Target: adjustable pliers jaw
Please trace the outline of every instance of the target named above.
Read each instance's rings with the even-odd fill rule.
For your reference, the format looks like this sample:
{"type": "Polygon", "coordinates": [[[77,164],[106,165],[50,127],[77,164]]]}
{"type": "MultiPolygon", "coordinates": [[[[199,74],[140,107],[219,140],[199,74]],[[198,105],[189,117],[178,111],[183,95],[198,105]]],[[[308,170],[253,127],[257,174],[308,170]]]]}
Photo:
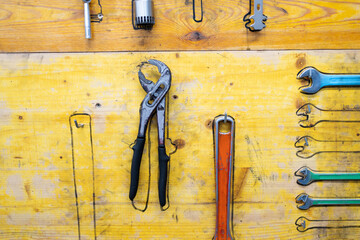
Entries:
{"type": "Polygon", "coordinates": [[[143,88],[147,93],[147,94],[141,104],[140,109],[140,121],[139,128],[138,137],[144,137],[148,122],[158,106],[161,108],[166,108],[162,101],[169,90],[171,85],[171,73],[169,68],[163,63],[157,60],[152,59],[147,62],[144,62],[141,66],[138,73],[140,83],[143,88]],[[158,81],[155,83],[145,78],[144,74],[141,71],[141,67],[147,63],[154,65],[158,67],[159,72],[161,75],[158,81]]]}

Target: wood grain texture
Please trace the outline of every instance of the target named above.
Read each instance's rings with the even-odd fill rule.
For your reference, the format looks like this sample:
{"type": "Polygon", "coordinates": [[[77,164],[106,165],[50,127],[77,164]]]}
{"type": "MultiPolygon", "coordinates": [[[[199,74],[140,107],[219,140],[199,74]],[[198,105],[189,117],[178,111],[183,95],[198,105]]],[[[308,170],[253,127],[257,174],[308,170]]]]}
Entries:
{"type": "MultiPolygon", "coordinates": [[[[244,26],[243,17],[249,10],[249,2],[245,0],[238,1],[222,0],[203,0],[204,20],[200,23],[194,22],[192,18],[192,0],[178,1],[154,0],[154,12],[156,19],[156,24],[152,31],[133,30],[131,23],[131,0],[123,1],[118,0],[102,1],[104,17],[104,22],[92,24],[93,34],[93,40],[86,40],[84,36],[83,9],[82,1],[65,0],[54,3],[44,0],[23,1],[9,0],[0,2],[0,52],[71,52],[94,51],[154,51],[177,50],[238,50],[301,49],[360,49],[360,2],[356,0],[341,1],[337,0],[264,0],[264,12],[268,17],[267,26],[263,31],[255,33],[247,31],[244,26]]],[[[91,8],[92,13],[97,13],[99,10],[95,0],[93,0],[91,8]]]]}
{"type": "MultiPolygon", "coordinates": [[[[96,226],[97,239],[210,239],[214,236],[216,215],[214,155],[211,119],[225,111],[235,118],[234,226],[235,239],[359,239],[360,228],[349,229],[313,230],[303,233],[296,232],[294,222],[300,215],[313,219],[357,219],[360,212],[359,207],[345,207],[313,208],[307,211],[297,210],[294,198],[303,191],[315,197],[359,197],[359,183],[315,183],[305,188],[297,185],[293,172],[305,165],[320,171],[358,171],[359,154],[322,154],[309,159],[301,159],[295,156],[294,142],[297,138],[308,134],[318,138],[360,140],[358,124],[322,123],[311,129],[300,128],[295,111],[307,101],[325,109],[359,109],[359,89],[325,89],[313,96],[300,94],[298,88],[302,83],[296,79],[297,72],[306,65],[313,65],[325,72],[348,73],[360,72],[360,51],[276,51],[256,52],[151,53],[44,54],[0,54],[0,206],[0,239],[78,239],[78,234],[73,176],[69,116],[75,112],[84,112],[92,115],[95,172],[96,226]],[[159,209],[157,190],[157,143],[156,121],[151,122],[151,149],[145,148],[145,156],[151,151],[151,178],[149,207],[145,213],[134,210],[128,198],[131,160],[133,152],[129,147],[136,138],[139,118],[139,106],[145,94],[137,79],[138,63],[150,58],[155,58],[165,62],[171,69],[173,76],[172,86],[169,93],[169,136],[178,146],[177,152],[170,157],[170,208],[164,212],[159,209]]],[[[142,205],[146,197],[148,158],[144,157],[141,168],[139,192],[135,204],[142,205]]],[[[85,156],[90,150],[83,140],[84,146],[76,148],[76,156],[85,156]]],[[[92,239],[93,228],[85,229],[83,239],[92,239]]]]}

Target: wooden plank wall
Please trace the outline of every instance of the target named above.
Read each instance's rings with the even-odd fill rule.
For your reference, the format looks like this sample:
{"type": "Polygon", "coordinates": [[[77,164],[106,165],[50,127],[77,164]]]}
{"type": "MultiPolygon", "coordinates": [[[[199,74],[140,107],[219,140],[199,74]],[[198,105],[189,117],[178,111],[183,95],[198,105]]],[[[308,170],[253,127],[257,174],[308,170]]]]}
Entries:
{"type": "MultiPolygon", "coordinates": [[[[91,51],[122,51],[207,50],[245,50],[280,49],[358,49],[360,45],[359,16],[360,1],[356,0],[306,0],[302,1],[292,0],[264,0],[264,11],[268,17],[267,28],[258,33],[252,33],[246,30],[242,18],[249,10],[249,0],[232,1],[226,0],[203,0],[204,20],[200,23],[194,22],[192,18],[192,0],[178,1],[154,0],[154,14],[156,18],[156,24],[152,31],[133,31],[131,23],[131,1],[122,1],[118,0],[102,1],[104,17],[104,21],[99,24],[92,24],[94,40],[89,41],[84,38],[83,7],[81,0],[66,0],[55,2],[43,0],[27,0],[23,1],[9,0],[0,2],[0,51],[5,52],[68,52],[91,51]]],[[[92,13],[97,13],[99,9],[95,0],[92,0],[92,13]]]]}
{"type": "MultiPolygon", "coordinates": [[[[307,101],[325,109],[358,108],[357,89],[326,89],[313,96],[303,95],[297,89],[303,84],[295,78],[301,66],[298,61],[317,66],[323,71],[342,72],[359,72],[360,51],[298,51],[236,52],[128,53],[68,54],[0,54],[1,112],[0,124],[1,164],[1,221],[0,230],[2,239],[78,239],[69,118],[74,112],[83,112],[92,115],[95,173],[96,227],[97,239],[210,239],[214,236],[216,212],[213,141],[211,123],[212,118],[226,111],[236,119],[234,215],[234,231],[236,239],[355,239],[360,236],[360,229],[326,230],[311,230],[305,233],[297,232],[294,223],[298,217],[305,216],[311,219],[354,219],[360,215],[358,207],[313,208],[307,211],[297,210],[294,198],[304,191],[316,197],[359,197],[359,183],[317,183],[305,188],[297,185],[293,173],[304,165],[322,171],[358,171],[358,154],[320,154],[310,159],[296,158],[295,142],[300,136],[308,135],[325,140],[339,139],[360,141],[358,123],[320,123],[314,130],[299,127],[295,110],[307,101]],[[150,201],[148,209],[145,213],[134,210],[128,198],[129,182],[132,151],[129,147],[136,137],[139,117],[138,108],[145,94],[137,79],[138,62],[153,58],[165,61],[172,70],[173,82],[169,94],[169,137],[178,144],[178,151],[171,156],[170,195],[170,208],[164,212],[159,209],[157,193],[157,144],[156,121],[152,122],[151,178],[150,201]]],[[[86,125],[83,129],[77,129],[71,121],[75,141],[74,148],[76,162],[90,167],[78,169],[84,178],[91,182],[91,154],[89,142],[89,119],[79,116],[77,121],[86,125]]],[[[148,162],[146,156],[143,161],[140,187],[136,202],[141,207],[146,199],[148,162]]],[[[91,226],[92,214],[84,214],[80,221],[85,228],[91,226]]],[[[93,230],[82,231],[82,239],[92,239],[93,230]]],[[[79,195],[80,201],[89,202],[89,197],[79,195]]],[[[88,183],[86,191],[93,192],[88,183]]]]}
{"type": "MultiPolygon", "coordinates": [[[[192,19],[192,1],[176,1],[154,0],[156,23],[152,31],[133,30],[131,23],[131,1],[103,0],[104,22],[92,24],[93,40],[84,38],[82,1],[64,0],[56,3],[42,0],[10,0],[0,2],[0,239],[80,239],[117,239],[210,239],[214,236],[216,212],[213,140],[211,122],[214,117],[226,111],[236,119],[234,202],[234,239],[360,239],[360,228],[310,230],[299,234],[294,223],[300,215],[312,219],[359,219],[359,207],[339,207],[315,208],[305,211],[297,210],[294,199],[300,193],[305,192],[315,197],[359,197],[359,183],[315,183],[307,187],[297,186],[294,172],[302,166],[324,171],[358,171],[358,153],[323,153],[306,160],[296,156],[295,141],[302,136],[309,135],[321,140],[360,141],[359,123],[320,123],[314,128],[306,129],[299,126],[295,111],[308,101],[324,109],[359,109],[358,88],[325,89],[314,95],[302,95],[298,89],[303,83],[295,78],[299,70],[307,66],[314,66],[324,72],[345,73],[360,73],[360,2],[356,0],[343,1],[339,0],[264,0],[264,12],[268,16],[267,27],[261,32],[253,33],[246,30],[242,19],[249,7],[248,1],[203,0],[204,21],[196,24],[192,19]],[[160,211],[157,194],[157,181],[158,173],[156,120],[151,123],[151,145],[146,147],[142,164],[139,191],[136,201],[137,206],[145,206],[149,166],[151,172],[149,205],[146,212],[135,211],[128,197],[131,160],[133,152],[130,148],[136,137],[139,119],[139,106],[145,94],[138,81],[138,64],[151,58],[161,60],[171,68],[173,79],[168,97],[169,137],[177,146],[177,151],[171,155],[169,197],[171,206],[165,211],[160,211]],[[74,118],[85,127],[76,129],[74,118]],[[96,204],[94,215],[92,201],[94,196],[96,204]]],[[[350,150],[359,150],[357,142],[348,145],[350,150]]],[[[168,153],[174,151],[174,146],[167,140],[168,153]]],[[[94,14],[98,9],[94,0],[90,9],[94,14]]],[[[157,74],[149,74],[150,79],[156,80],[157,74]]]]}

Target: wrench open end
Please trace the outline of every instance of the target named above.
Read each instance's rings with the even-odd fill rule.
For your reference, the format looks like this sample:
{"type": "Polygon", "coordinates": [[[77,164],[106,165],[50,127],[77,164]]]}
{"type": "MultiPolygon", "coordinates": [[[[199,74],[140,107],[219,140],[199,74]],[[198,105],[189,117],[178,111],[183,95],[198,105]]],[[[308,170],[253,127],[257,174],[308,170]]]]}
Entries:
{"type": "Polygon", "coordinates": [[[308,226],[307,222],[309,221],[307,218],[303,217],[299,217],[295,222],[296,227],[297,225],[297,230],[300,232],[304,232],[308,230],[307,226],[308,226]]]}
{"type": "Polygon", "coordinates": [[[311,112],[312,107],[316,107],[315,106],[309,103],[308,103],[306,104],[305,104],[300,107],[299,108],[296,112],[296,115],[300,117],[304,117],[303,121],[304,120],[307,120],[309,116],[309,112],[310,114],[311,112]]]}
{"type": "Polygon", "coordinates": [[[320,121],[318,116],[322,115],[321,114],[321,110],[322,112],[323,110],[310,103],[307,103],[302,106],[296,111],[296,115],[299,116],[299,125],[304,128],[308,128],[313,127],[323,120],[320,119],[320,121]]]}
{"type": "Polygon", "coordinates": [[[309,196],[308,194],[304,193],[300,194],[296,197],[296,203],[299,203],[299,205],[297,205],[298,209],[302,210],[306,210],[310,208],[312,205],[312,200],[309,196]]]}
{"type": "Polygon", "coordinates": [[[295,142],[294,146],[295,144],[295,147],[299,149],[304,150],[305,146],[308,146],[308,141],[307,137],[309,136],[304,136],[300,138],[295,142]]]}
{"type": "Polygon", "coordinates": [[[309,114],[311,111],[311,104],[306,104],[302,106],[296,111],[296,114],[299,118],[299,122],[300,126],[305,127],[312,127],[310,126],[309,125],[309,114]]]}
{"type": "Polygon", "coordinates": [[[321,80],[321,74],[316,68],[312,67],[307,67],[303,69],[297,74],[297,79],[300,79],[308,81],[310,83],[307,85],[305,85],[299,88],[302,93],[311,94],[317,93],[322,87],[321,80]]]}
{"type": "Polygon", "coordinates": [[[296,141],[294,145],[298,150],[296,153],[297,156],[301,158],[307,159],[312,157],[318,153],[319,152],[314,152],[314,150],[312,142],[317,140],[309,136],[303,136],[296,141]]]}
{"type": "Polygon", "coordinates": [[[312,181],[313,181],[311,177],[312,175],[312,171],[307,167],[301,167],[301,168],[297,170],[294,174],[296,176],[301,178],[297,180],[297,182],[299,185],[306,186],[312,183],[312,181]]]}

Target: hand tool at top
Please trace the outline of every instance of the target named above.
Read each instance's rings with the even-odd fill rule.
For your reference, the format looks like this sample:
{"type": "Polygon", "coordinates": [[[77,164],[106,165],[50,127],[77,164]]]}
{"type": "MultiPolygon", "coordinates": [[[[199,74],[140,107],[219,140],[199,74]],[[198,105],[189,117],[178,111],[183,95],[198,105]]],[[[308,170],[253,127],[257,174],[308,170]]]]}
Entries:
{"type": "Polygon", "coordinates": [[[245,27],[251,31],[259,31],[266,27],[265,23],[264,23],[267,19],[267,18],[263,13],[263,0],[249,0],[250,2],[250,11],[244,16],[243,21],[246,22],[245,27]]]}
{"type": "Polygon", "coordinates": [[[299,72],[297,76],[298,79],[304,79],[309,81],[309,85],[304,86],[300,88],[301,93],[312,94],[317,93],[321,88],[328,87],[360,87],[360,75],[354,74],[330,74],[324,73],[319,71],[313,67],[306,67],[299,72]]]}
{"type": "Polygon", "coordinates": [[[84,4],[84,16],[85,32],[85,38],[87,39],[91,39],[91,28],[90,11],[90,4],[91,0],[83,0],[84,4]]]}
{"type": "Polygon", "coordinates": [[[97,14],[90,14],[90,4],[91,0],[83,0],[84,6],[84,19],[85,33],[85,37],[86,39],[90,39],[92,38],[91,31],[91,22],[96,22],[100,23],[102,21],[103,17],[102,11],[102,7],[100,3],[100,0],[98,0],[98,4],[100,8],[100,12],[97,14]]]}
{"type": "Polygon", "coordinates": [[[215,240],[233,240],[230,227],[231,221],[230,211],[232,178],[234,147],[234,129],[235,122],[233,118],[225,113],[225,115],[221,115],[215,118],[213,122],[213,130],[215,145],[216,178],[216,208],[217,206],[216,223],[215,240]],[[230,128],[226,129],[226,124],[230,124],[230,128]]]}
{"type": "Polygon", "coordinates": [[[297,156],[305,159],[313,157],[315,155],[322,153],[360,153],[360,141],[338,140],[335,141],[331,140],[318,140],[312,137],[308,136],[304,136],[300,138],[294,143],[295,147],[299,149],[296,153],[297,156]]]}
{"type": "Polygon", "coordinates": [[[297,116],[301,117],[299,123],[300,126],[306,128],[314,127],[316,125],[321,122],[360,122],[360,110],[327,110],[321,109],[312,104],[308,103],[299,108],[296,113],[297,116]]]}
{"type": "Polygon", "coordinates": [[[304,232],[311,229],[319,229],[344,228],[360,228],[360,220],[349,220],[351,219],[345,220],[341,219],[337,220],[312,220],[308,219],[305,217],[300,217],[296,220],[295,225],[297,226],[297,230],[300,232],[304,232]]]}
{"type": "Polygon", "coordinates": [[[346,198],[318,198],[320,199],[310,198],[309,194],[303,193],[299,194],[296,198],[296,203],[300,203],[300,205],[296,206],[301,210],[306,210],[313,206],[335,206],[354,205],[360,205],[360,199],[346,198]]]}
{"type": "Polygon", "coordinates": [[[140,165],[144,147],[146,130],[149,122],[156,110],[157,119],[158,135],[159,174],[158,191],[160,205],[163,207],[166,203],[167,166],[169,159],[166,153],[165,144],[165,118],[166,100],[165,96],[169,90],[171,85],[171,73],[169,68],[161,61],[151,59],[144,63],[156,65],[161,75],[156,84],[145,78],[144,74],[141,71],[141,66],[138,72],[140,83],[143,88],[147,93],[140,106],[140,121],[138,133],[136,141],[133,147],[134,153],[132,160],[131,171],[131,179],[129,197],[132,202],[135,197],[138,188],[140,165]]]}
{"type": "Polygon", "coordinates": [[[315,181],[339,181],[360,180],[360,173],[358,172],[318,172],[314,171],[307,167],[303,167],[301,168],[295,172],[295,176],[301,177],[301,178],[297,180],[297,184],[305,186],[308,185],[315,181]]]}
{"type": "Polygon", "coordinates": [[[139,29],[145,29],[150,30],[153,26],[155,23],[155,19],[153,15],[153,6],[152,0],[132,0],[132,21],[134,30],[139,29]]]}

